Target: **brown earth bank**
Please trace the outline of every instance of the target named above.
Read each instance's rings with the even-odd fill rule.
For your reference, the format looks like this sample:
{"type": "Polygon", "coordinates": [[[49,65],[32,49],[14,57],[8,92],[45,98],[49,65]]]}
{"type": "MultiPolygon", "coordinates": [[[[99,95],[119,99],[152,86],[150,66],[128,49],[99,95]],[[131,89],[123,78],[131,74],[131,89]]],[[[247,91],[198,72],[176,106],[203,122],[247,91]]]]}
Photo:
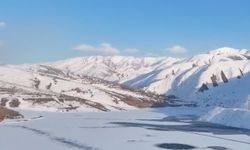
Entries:
{"type": "Polygon", "coordinates": [[[0,106],[0,122],[4,120],[5,119],[9,119],[22,118],[23,116],[18,112],[4,107],[0,106]]]}

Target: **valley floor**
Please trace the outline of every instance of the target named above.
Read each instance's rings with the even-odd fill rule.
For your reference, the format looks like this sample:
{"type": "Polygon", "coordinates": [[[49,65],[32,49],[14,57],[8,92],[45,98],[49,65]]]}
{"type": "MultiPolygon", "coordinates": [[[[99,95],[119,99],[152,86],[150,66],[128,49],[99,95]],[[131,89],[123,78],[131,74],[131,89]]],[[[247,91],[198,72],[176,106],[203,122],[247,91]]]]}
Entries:
{"type": "Polygon", "coordinates": [[[245,150],[250,149],[250,130],[229,127],[196,121],[197,116],[205,113],[196,108],[184,107],[175,108],[174,107],[161,109],[144,109],[119,112],[83,113],[51,113],[47,112],[19,111],[24,115],[24,119],[12,120],[5,120],[0,123],[0,149],[3,150],[63,150],[142,150],[179,149],[206,149],[215,150],[240,149],[245,150]]]}

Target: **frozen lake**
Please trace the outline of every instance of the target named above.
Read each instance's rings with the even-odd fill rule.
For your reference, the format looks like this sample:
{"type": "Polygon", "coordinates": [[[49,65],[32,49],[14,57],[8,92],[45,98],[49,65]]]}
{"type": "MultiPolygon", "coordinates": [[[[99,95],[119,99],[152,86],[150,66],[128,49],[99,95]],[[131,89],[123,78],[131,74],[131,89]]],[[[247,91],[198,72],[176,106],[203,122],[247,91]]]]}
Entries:
{"type": "Polygon", "coordinates": [[[43,112],[21,111],[25,118],[20,120],[6,120],[0,124],[0,140],[1,150],[75,150],[136,150],[185,149],[205,149],[216,150],[239,149],[250,149],[250,131],[246,130],[199,122],[195,121],[202,112],[195,108],[190,108],[176,108],[150,109],[134,110],[121,112],[81,113],[55,113],[43,112]]]}

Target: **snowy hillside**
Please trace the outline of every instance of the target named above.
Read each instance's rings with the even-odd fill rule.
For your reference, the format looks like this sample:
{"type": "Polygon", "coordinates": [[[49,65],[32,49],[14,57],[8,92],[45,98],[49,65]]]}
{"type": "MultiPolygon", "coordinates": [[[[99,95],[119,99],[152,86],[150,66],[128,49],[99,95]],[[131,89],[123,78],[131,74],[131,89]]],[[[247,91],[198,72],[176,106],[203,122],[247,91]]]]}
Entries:
{"type": "Polygon", "coordinates": [[[160,66],[163,65],[176,62],[179,59],[164,57],[157,58],[155,57],[149,57],[141,58],[121,56],[92,56],[90,57],[82,57],[65,60],[51,63],[47,63],[46,65],[50,65],[56,68],[82,75],[90,76],[95,77],[106,80],[116,82],[123,82],[135,78],[142,73],[151,71],[160,66]]]}
{"type": "Polygon", "coordinates": [[[162,98],[160,96],[149,94],[143,92],[126,89],[117,84],[110,83],[105,81],[85,76],[79,76],[44,65],[21,65],[17,66],[11,65],[2,65],[0,68],[0,105],[14,108],[39,110],[54,111],[99,111],[120,110],[131,109],[139,107],[148,107],[156,105],[160,105],[164,103],[162,98]]]}
{"type": "Polygon", "coordinates": [[[101,56],[84,57],[49,63],[29,65],[0,65],[0,80],[1,106],[16,107],[26,109],[31,109],[57,111],[67,111],[71,110],[78,111],[104,111],[129,109],[137,107],[149,107],[159,105],[165,105],[165,96],[185,101],[195,102],[197,105],[205,107],[215,106],[226,107],[246,108],[250,92],[249,86],[250,82],[250,54],[249,50],[240,50],[229,48],[222,48],[203,54],[197,55],[187,59],[178,59],[167,57],[148,57],[142,58],[119,56],[109,56],[105,57],[101,56]]]}
{"type": "Polygon", "coordinates": [[[203,106],[218,106],[218,105],[226,107],[246,107],[246,101],[250,91],[249,87],[250,81],[249,75],[250,69],[250,51],[242,48],[242,50],[224,47],[219,49],[213,50],[205,54],[197,55],[187,59],[176,59],[167,57],[157,58],[141,58],[117,56],[109,57],[100,57],[102,56],[76,58],[68,60],[51,63],[49,65],[60,69],[80,75],[94,76],[98,78],[123,84],[136,88],[142,88],[143,90],[165,95],[174,95],[183,100],[194,101],[203,106]]]}

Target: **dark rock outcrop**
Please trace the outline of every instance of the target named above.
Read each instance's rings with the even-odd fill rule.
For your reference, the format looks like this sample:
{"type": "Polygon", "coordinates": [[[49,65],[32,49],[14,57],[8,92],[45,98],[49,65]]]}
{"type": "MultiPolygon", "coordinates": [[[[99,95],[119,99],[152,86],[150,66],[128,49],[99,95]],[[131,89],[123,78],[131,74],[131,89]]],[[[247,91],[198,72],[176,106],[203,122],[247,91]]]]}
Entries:
{"type": "Polygon", "coordinates": [[[228,80],[224,72],[222,70],[221,72],[221,77],[224,83],[227,83],[228,81],[228,80]]]}
{"type": "Polygon", "coordinates": [[[11,119],[22,118],[23,117],[20,113],[13,110],[11,110],[7,108],[0,106],[0,122],[5,119],[11,119]]]}
{"type": "Polygon", "coordinates": [[[218,86],[217,79],[216,75],[213,74],[211,77],[211,80],[214,87],[217,87],[218,86]]]}

